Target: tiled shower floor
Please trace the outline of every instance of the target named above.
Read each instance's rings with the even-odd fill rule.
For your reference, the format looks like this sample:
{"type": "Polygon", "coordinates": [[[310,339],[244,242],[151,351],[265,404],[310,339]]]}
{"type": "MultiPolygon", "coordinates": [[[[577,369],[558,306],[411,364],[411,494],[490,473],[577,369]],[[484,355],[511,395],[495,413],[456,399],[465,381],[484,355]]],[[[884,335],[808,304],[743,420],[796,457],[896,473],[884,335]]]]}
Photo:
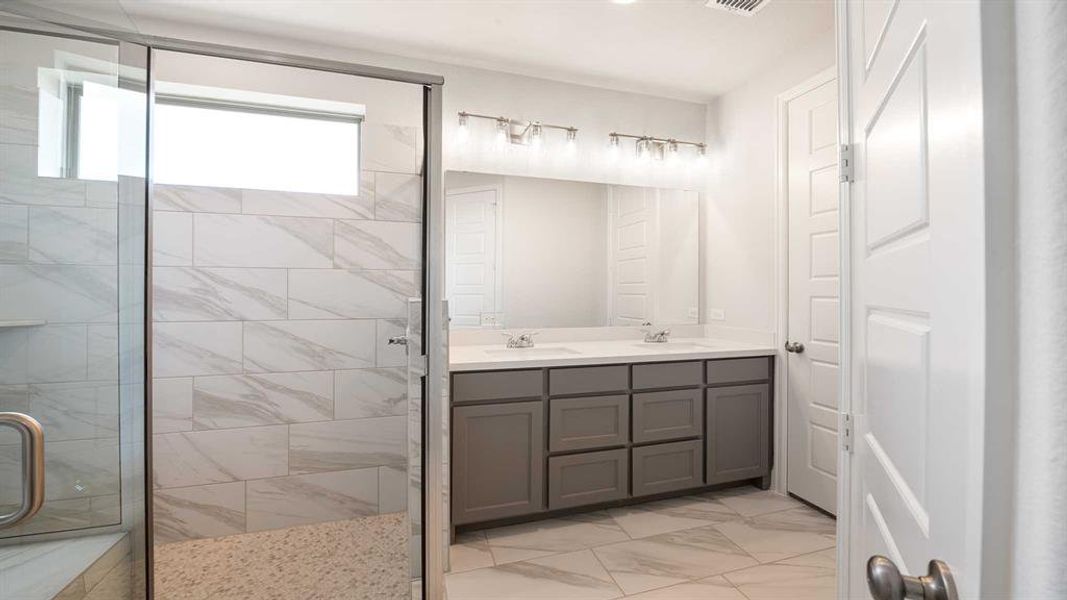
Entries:
{"type": "Polygon", "coordinates": [[[161,545],[155,548],[156,600],[409,600],[411,592],[408,551],[409,523],[404,513],[386,515],[161,545]]]}
{"type": "Polygon", "coordinates": [[[631,600],[761,600],[766,598],[831,599],[836,597],[835,521],[789,497],[748,487],[464,534],[450,552],[452,572],[445,577],[449,600],[606,600],[620,598],[631,600]]]}

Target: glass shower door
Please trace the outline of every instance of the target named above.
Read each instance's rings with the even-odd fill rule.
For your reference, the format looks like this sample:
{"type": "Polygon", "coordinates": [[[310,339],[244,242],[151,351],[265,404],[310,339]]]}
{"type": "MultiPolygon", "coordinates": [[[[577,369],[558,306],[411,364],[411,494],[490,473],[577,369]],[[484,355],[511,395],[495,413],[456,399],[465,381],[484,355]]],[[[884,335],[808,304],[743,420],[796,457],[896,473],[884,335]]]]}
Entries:
{"type": "Polygon", "coordinates": [[[146,48],[103,36],[0,11],[0,414],[0,598],[24,600],[63,598],[141,598],[145,596],[144,469],[144,316],[145,280],[146,48]]]}

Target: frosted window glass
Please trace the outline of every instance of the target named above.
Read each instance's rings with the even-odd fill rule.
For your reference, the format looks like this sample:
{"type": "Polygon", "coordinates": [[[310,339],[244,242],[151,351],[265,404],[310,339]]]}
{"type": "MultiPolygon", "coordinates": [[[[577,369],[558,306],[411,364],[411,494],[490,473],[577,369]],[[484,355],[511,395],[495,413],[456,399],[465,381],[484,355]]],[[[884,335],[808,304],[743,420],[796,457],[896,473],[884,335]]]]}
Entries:
{"type": "Polygon", "coordinates": [[[155,183],[355,195],[359,192],[360,125],[357,121],[324,120],[304,117],[160,103],[155,107],[154,158],[154,179],[155,183]]]}

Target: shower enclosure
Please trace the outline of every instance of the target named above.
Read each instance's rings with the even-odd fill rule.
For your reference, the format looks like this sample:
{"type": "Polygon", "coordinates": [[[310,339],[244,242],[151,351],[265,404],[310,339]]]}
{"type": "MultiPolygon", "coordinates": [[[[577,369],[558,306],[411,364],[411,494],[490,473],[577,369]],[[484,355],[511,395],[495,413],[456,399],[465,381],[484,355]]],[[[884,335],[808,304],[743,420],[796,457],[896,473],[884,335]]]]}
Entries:
{"type": "Polygon", "coordinates": [[[440,495],[441,474],[422,465],[439,464],[443,432],[424,423],[440,422],[444,317],[439,276],[439,207],[427,200],[440,195],[439,77],[138,35],[114,2],[47,4],[89,11],[76,17],[13,1],[0,18],[0,597],[24,600],[57,598],[403,598],[438,595],[440,567],[444,531],[424,531],[425,492],[440,495]]]}

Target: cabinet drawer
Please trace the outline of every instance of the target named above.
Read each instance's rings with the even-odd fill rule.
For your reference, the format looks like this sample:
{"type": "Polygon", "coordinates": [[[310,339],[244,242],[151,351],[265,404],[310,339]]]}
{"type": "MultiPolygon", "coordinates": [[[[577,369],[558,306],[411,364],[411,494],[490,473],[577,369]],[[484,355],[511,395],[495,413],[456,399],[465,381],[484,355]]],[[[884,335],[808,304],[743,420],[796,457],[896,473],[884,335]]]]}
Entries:
{"type": "Polygon", "coordinates": [[[754,358],[726,359],[707,361],[707,384],[715,384],[770,380],[771,370],[771,357],[756,357],[754,358]]]}
{"type": "Polygon", "coordinates": [[[649,389],[694,386],[700,385],[703,378],[703,364],[698,361],[686,362],[641,364],[633,366],[633,389],[649,389]]]}
{"type": "Polygon", "coordinates": [[[549,440],[550,451],[556,452],[610,447],[627,444],[629,427],[629,395],[613,395],[575,398],[550,399],[549,440]]]}
{"type": "Polygon", "coordinates": [[[628,494],[628,477],[629,467],[626,449],[613,450],[554,457],[549,458],[549,487],[548,502],[550,510],[598,503],[626,498],[628,494]]]}
{"type": "Polygon", "coordinates": [[[453,373],[452,378],[452,401],[456,404],[488,400],[501,400],[523,398],[537,398],[542,396],[543,388],[543,372],[538,369],[533,370],[516,370],[469,373],[453,373]]]}
{"type": "Polygon", "coordinates": [[[632,448],[632,479],[633,497],[642,496],[702,486],[703,459],[702,444],[701,440],[693,440],[632,448]]]}
{"type": "Polygon", "coordinates": [[[700,389],[637,393],[633,394],[633,443],[641,443],[672,440],[700,436],[703,428],[703,397],[700,389]]]}
{"type": "Polygon", "coordinates": [[[723,483],[764,476],[770,474],[770,386],[765,384],[711,388],[707,389],[707,456],[707,484],[723,483]]]}
{"type": "Polygon", "coordinates": [[[557,395],[627,391],[629,387],[629,367],[625,365],[550,369],[549,374],[549,389],[550,395],[557,395]]]}

